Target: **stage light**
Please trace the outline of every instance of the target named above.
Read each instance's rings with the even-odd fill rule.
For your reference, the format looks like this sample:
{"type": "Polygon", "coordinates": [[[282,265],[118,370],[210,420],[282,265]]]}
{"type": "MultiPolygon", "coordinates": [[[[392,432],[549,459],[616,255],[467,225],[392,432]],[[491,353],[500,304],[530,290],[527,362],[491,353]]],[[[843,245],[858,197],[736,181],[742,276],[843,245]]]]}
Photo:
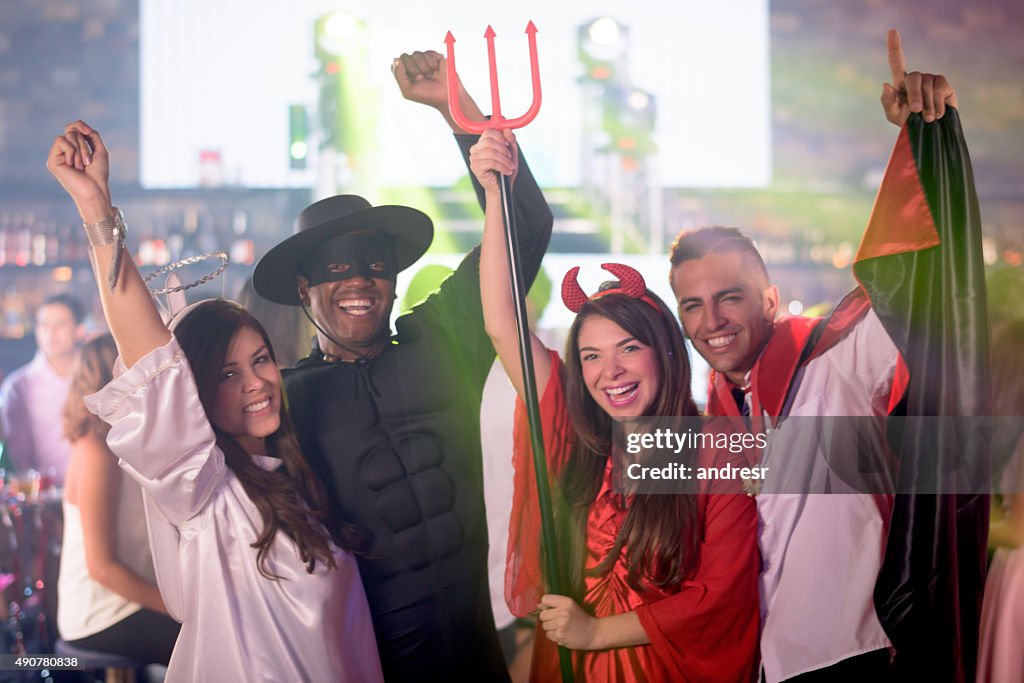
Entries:
{"type": "Polygon", "coordinates": [[[352,14],[342,11],[338,11],[329,14],[322,18],[321,28],[317,33],[317,43],[326,52],[337,55],[343,54],[359,28],[359,22],[352,14]]]}
{"type": "Polygon", "coordinates": [[[655,97],[649,93],[638,88],[610,85],[604,89],[602,126],[609,134],[617,150],[625,156],[637,159],[646,157],[654,153],[656,149],[653,138],[656,120],[657,101],[655,97]]]}
{"type": "MultiPolygon", "coordinates": [[[[321,65],[317,76],[319,88],[316,114],[310,113],[315,122],[317,150],[308,149],[313,140],[291,139],[289,147],[290,154],[303,151],[290,146],[293,142],[304,141],[317,169],[316,192],[322,196],[344,191],[364,193],[376,188],[375,169],[377,151],[374,147],[376,139],[375,131],[377,120],[375,87],[369,75],[373,72],[370,62],[370,34],[364,21],[347,12],[332,12],[321,16],[314,22],[315,54],[321,65]]],[[[291,156],[293,169],[306,163],[306,157],[291,156]]]]}
{"type": "Polygon", "coordinates": [[[599,82],[614,81],[624,78],[625,66],[624,60],[628,45],[628,28],[609,17],[599,17],[577,27],[578,59],[584,67],[584,78],[599,82]]]}
{"type": "Polygon", "coordinates": [[[305,105],[290,105],[289,110],[289,146],[290,168],[297,170],[305,169],[308,152],[308,119],[305,105]]]}
{"type": "Polygon", "coordinates": [[[633,90],[627,97],[627,102],[630,107],[635,110],[645,110],[650,104],[651,98],[649,94],[640,90],[633,90]]]}
{"type": "Polygon", "coordinates": [[[588,28],[588,36],[594,45],[602,47],[616,46],[622,38],[622,30],[617,22],[613,19],[609,17],[602,17],[593,21],[588,28]]]}
{"type": "Polygon", "coordinates": [[[347,12],[339,11],[329,15],[325,22],[325,35],[333,39],[343,40],[349,38],[355,33],[357,26],[357,22],[355,18],[347,12]]]}

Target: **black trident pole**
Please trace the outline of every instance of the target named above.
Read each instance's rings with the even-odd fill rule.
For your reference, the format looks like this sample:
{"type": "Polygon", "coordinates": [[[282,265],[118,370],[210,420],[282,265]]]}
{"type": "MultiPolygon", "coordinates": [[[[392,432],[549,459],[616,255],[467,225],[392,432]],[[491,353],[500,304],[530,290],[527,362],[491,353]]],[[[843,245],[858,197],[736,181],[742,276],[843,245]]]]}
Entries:
{"type": "MultiPolygon", "coordinates": [[[[545,573],[550,591],[555,594],[565,595],[558,559],[547,465],[539,408],[539,398],[533,362],[531,339],[526,310],[526,289],[517,247],[518,233],[515,217],[510,177],[499,173],[500,187],[506,243],[519,344],[520,358],[523,376],[524,400],[527,409],[531,438],[533,460],[540,511],[545,573]]],[[[574,678],[570,651],[559,645],[558,652],[563,683],[573,683],[574,678]]]]}
{"type": "MultiPolygon", "coordinates": [[[[545,571],[548,587],[553,594],[564,594],[557,556],[550,492],[539,411],[539,400],[534,371],[531,343],[525,308],[526,290],[517,251],[518,237],[512,199],[511,182],[507,176],[499,173],[503,217],[523,376],[524,398],[528,413],[541,522],[542,539],[545,558],[545,571]]],[[[534,100],[524,116],[506,120],[501,113],[494,42],[495,33],[489,25],[485,35],[487,40],[492,101],[492,115],[490,120],[482,122],[471,121],[465,117],[459,105],[457,90],[458,78],[455,66],[454,37],[449,30],[445,38],[447,49],[446,75],[449,86],[447,96],[451,117],[464,131],[480,134],[487,128],[514,129],[523,127],[535,118],[541,105],[541,91],[536,39],[537,27],[530,20],[526,29],[529,45],[534,100]]],[[[573,683],[573,669],[569,651],[559,645],[559,658],[563,683],[573,683]]]]}

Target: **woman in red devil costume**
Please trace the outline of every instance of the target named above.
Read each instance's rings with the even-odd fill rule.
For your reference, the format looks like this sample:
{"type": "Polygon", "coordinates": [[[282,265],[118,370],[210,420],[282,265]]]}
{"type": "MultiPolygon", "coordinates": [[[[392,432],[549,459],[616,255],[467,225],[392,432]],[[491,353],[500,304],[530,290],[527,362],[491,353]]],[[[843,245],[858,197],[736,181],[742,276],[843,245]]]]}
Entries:
{"type": "MultiPolygon", "coordinates": [[[[647,289],[641,274],[628,267],[609,263],[604,267],[619,279],[588,298],[576,281],[577,267],[563,281],[563,302],[578,315],[569,331],[565,361],[531,335],[547,461],[551,477],[559,553],[570,596],[543,594],[538,508],[524,409],[517,407],[515,458],[516,470],[505,595],[513,612],[521,616],[538,608],[540,633],[534,655],[532,681],[559,681],[557,644],[572,650],[576,681],[750,681],[756,675],[758,624],[756,517],[753,499],[744,494],[741,480],[682,481],[676,494],[617,493],[613,487],[613,423],[642,416],[698,416],[690,391],[690,370],[681,330],[665,303],[647,289]]],[[[481,262],[481,293],[487,331],[514,386],[521,395],[523,385],[504,242],[497,173],[514,176],[517,166],[512,135],[487,131],[471,152],[471,167],[485,189],[487,205],[481,262]]],[[[746,466],[745,454],[712,448],[681,450],[675,463],[693,467],[746,466]]]]}

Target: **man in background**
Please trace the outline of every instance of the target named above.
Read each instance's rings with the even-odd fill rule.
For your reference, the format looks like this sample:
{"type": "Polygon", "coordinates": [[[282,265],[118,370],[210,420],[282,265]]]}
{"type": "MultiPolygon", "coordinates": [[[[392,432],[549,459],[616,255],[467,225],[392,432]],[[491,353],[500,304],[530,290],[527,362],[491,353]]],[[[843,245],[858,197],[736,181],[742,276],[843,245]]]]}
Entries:
{"type": "Polygon", "coordinates": [[[73,368],[77,362],[83,331],[84,308],[82,302],[69,294],[58,294],[46,298],[36,312],[35,336],[38,349],[32,361],[13,372],[0,387],[0,427],[10,462],[17,471],[26,472],[31,469],[53,478],[56,485],[61,486],[70,455],[70,445],[64,436],[61,415],[69,390],[73,368]]]}

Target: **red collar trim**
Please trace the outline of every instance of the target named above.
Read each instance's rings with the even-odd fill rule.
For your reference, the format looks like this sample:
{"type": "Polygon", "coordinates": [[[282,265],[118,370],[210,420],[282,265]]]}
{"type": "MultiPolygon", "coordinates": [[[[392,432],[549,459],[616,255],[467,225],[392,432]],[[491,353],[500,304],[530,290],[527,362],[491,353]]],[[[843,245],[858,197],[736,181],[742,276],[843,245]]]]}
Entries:
{"type": "MultiPolygon", "coordinates": [[[[805,357],[804,364],[821,355],[844,337],[870,310],[870,302],[865,292],[859,288],[845,297],[831,314],[819,338],[813,342],[814,332],[823,319],[799,316],[784,317],[776,321],[772,335],[751,372],[752,413],[759,414],[762,410],[772,417],[781,415],[793,380],[808,343],[814,342],[814,351],[805,357]]],[[[723,374],[711,371],[707,412],[712,415],[741,416],[730,392],[734,386],[723,374]]]]}
{"type": "MultiPolygon", "coordinates": [[[[820,318],[812,318],[800,316],[790,316],[777,320],[769,340],[751,372],[752,414],[760,414],[761,408],[774,417],[780,414],[801,354],[820,318]]],[[[707,410],[709,414],[739,417],[740,413],[730,392],[734,385],[721,373],[711,371],[709,398],[707,410]]]]}

